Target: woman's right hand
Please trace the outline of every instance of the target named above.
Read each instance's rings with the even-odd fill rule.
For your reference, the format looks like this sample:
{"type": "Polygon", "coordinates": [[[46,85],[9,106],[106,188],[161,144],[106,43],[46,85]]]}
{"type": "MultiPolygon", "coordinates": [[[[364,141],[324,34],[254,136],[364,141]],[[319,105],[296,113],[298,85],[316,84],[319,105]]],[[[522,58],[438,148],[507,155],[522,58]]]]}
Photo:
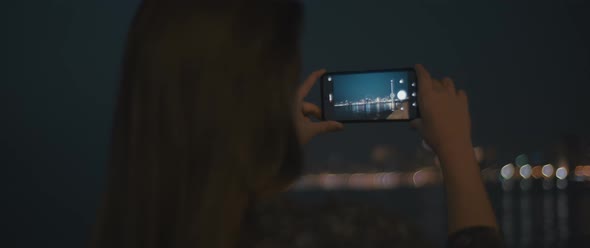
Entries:
{"type": "Polygon", "coordinates": [[[429,73],[422,65],[418,64],[415,68],[418,80],[418,100],[420,108],[421,119],[416,120],[411,124],[418,129],[427,143],[437,154],[442,152],[447,148],[471,146],[471,124],[468,106],[467,96],[463,90],[456,91],[453,81],[449,78],[445,78],[438,80],[431,77],[429,73]]]}

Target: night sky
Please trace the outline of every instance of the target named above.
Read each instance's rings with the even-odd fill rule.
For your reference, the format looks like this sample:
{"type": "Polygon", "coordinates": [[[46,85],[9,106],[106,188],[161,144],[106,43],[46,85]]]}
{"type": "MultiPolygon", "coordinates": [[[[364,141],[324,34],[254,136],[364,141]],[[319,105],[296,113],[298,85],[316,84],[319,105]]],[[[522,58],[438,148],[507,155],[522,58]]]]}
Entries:
{"type": "MultiPolygon", "coordinates": [[[[459,87],[467,91],[470,102],[474,145],[496,146],[499,160],[508,162],[521,153],[544,152],[552,150],[565,134],[581,135],[590,133],[590,101],[585,100],[590,92],[590,27],[589,4],[582,1],[464,1],[367,1],[360,5],[358,1],[307,1],[306,26],[303,43],[304,75],[318,68],[326,68],[330,71],[360,70],[405,67],[421,62],[436,77],[451,76],[459,87]]],[[[373,123],[369,124],[347,124],[345,132],[328,135],[311,143],[307,152],[308,162],[339,161],[368,162],[371,149],[380,144],[396,147],[402,151],[411,152],[419,145],[420,137],[405,123],[373,123]]],[[[309,100],[319,103],[319,93],[309,95],[309,100]]]]}
{"type": "MultiPolygon", "coordinates": [[[[302,46],[303,68],[302,79],[314,70],[325,68],[329,71],[349,71],[406,67],[421,62],[436,76],[450,75],[469,95],[475,145],[496,145],[500,156],[508,161],[519,153],[547,150],[565,134],[589,135],[590,117],[588,95],[590,91],[590,10],[588,1],[577,0],[555,1],[544,0],[528,1],[409,1],[307,0],[302,46]]],[[[6,26],[3,30],[4,64],[2,72],[3,142],[2,164],[4,169],[3,210],[11,214],[2,220],[8,230],[6,244],[14,243],[21,247],[37,247],[48,244],[58,244],[62,247],[81,247],[86,244],[104,182],[112,117],[124,43],[129,23],[139,1],[98,0],[76,1],[29,0],[4,2],[6,26]]],[[[310,165],[327,161],[367,161],[371,150],[378,144],[387,144],[412,153],[421,140],[407,123],[346,124],[346,131],[317,138],[306,148],[307,160],[310,165]]],[[[310,92],[308,100],[320,104],[319,83],[310,92]]]]}
{"type": "MultiPolygon", "coordinates": [[[[373,73],[353,74],[338,74],[332,76],[334,87],[334,102],[338,102],[346,100],[351,101],[357,101],[366,98],[374,99],[377,97],[383,98],[389,96],[391,92],[390,80],[394,79],[394,87],[399,84],[399,79],[403,78],[407,85],[407,73],[403,72],[371,72],[373,73]]],[[[394,93],[398,91],[394,89],[394,93]]]]}

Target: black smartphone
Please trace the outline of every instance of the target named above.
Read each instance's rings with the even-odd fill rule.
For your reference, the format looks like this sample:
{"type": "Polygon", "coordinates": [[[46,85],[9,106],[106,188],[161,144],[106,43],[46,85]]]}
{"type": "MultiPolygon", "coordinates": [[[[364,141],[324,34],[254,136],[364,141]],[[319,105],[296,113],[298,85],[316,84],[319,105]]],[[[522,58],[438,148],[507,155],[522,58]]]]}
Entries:
{"type": "Polygon", "coordinates": [[[413,68],[362,71],[330,72],[323,75],[320,82],[322,99],[322,119],[327,120],[333,120],[341,122],[368,122],[391,121],[409,121],[420,117],[418,102],[418,85],[416,74],[413,68]]]}

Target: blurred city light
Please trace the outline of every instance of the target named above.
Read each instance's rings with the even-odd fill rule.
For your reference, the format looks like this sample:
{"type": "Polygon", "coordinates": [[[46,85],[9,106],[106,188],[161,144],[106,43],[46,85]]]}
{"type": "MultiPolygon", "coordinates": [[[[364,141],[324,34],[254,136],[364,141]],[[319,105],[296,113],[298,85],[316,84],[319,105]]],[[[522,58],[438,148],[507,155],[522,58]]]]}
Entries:
{"type": "Polygon", "coordinates": [[[533,165],[532,170],[531,176],[536,179],[538,179],[542,177],[543,177],[542,171],[542,167],[540,166],[534,166],[533,165]]]}
{"type": "MultiPolygon", "coordinates": [[[[307,174],[295,183],[291,189],[300,190],[312,189],[335,190],[349,189],[358,190],[383,190],[407,187],[415,188],[436,185],[442,182],[442,175],[439,166],[440,162],[435,154],[422,150],[417,153],[418,160],[408,160],[404,157],[399,157],[396,149],[387,145],[378,145],[371,150],[370,164],[359,164],[342,161],[331,162],[325,167],[316,172],[307,174]],[[327,173],[334,170],[337,166],[348,172],[340,173],[327,173]],[[339,163],[345,163],[342,167],[339,163]],[[401,171],[395,171],[398,167],[401,171]]],[[[478,147],[473,147],[475,156],[482,166],[481,177],[485,183],[501,183],[504,190],[511,190],[520,186],[524,191],[540,186],[547,191],[556,187],[560,189],[567,189],[569,181],[583,183],[585,187],[590,185],[585,183],[590,182],[590,164],[581,159],[578,166],[569,167],[569,162],[563,157],[558,156],[554,163],[539,164],[544,159],[538,158],[534,165],[530,164],[527,156],[523,154],[517,156],[514,163],[508,163],[503,166],[498,166],[492,154],[488,159],[488,148],[478,147]],[[552,180],[553,176],[557,180],[552,180]]],[[[427,150],[431,149],[423,139],[421,146],[427,150]]]]}
{"type": "Polygon", "coordinates": [[[521,166],[527,165],[529,164],[527,155],[523,154],[521,154],[517,156],[515,160],[516,166],[522,167],[521,166]]]}
{"type": "Polygon", "coordinates": [[[380,188],[385,189],[398,187],[401,183],[400,176],[398,173],[394,173],[388,172],[390,173],[380,173],[379,181],[380,185],[380,188]]]}
{"type": "Polygon", "coordinates": [[[426,174],[424,170],[419,170],[414,173],[412,179],[414,186],[418,187],[422,186],[427,183],[427,178],[426,174]]]}
{"type": "MultiPolygon", "coordinates": [[[[329,173],[309,174],[304,176],[294,184],[292,188],[298,190],[312,189],[335,190],[347,189],[368,190],[374,190],[393,189],[403,187],[422,187],[430,185],[435,185],[441,182],[441,177],[440,170],[435,167],[426,167],[416,171],[400,172],[391,171],[387,172],[361,173],[329,173]]],[[[487,182],[497,182],[498,174],[502,177],[502,189],[507,190],[512,190],[512,182],[520,184],[521,189],[528,190],[532,188],[532,180],[522,180],[520,182],[510,179],[515,179],[518,174],[524,179],[528,179],[533,177],[533,170],[541,170],[543,181],[542,185],[544,189],[551,189],[555,183],[558,189],[564,189],[568,186],[567,178],[569,173],[567,168],[560,167],[553,171],[554,168],[552,164],[532,167],[528,164],[521,166],[517,174],[516,170],[517,167],[510,162],[499,169],[491,168],[482,169],[482,179],[487,182]],[[548,179],[554,176],[559,180],[554,182],[548,179]]],[[[590,177],[585,175],[590,173],[590,166],[585,166],[578,166],[575,168],[576,174],[575,181],[589,181],[590,177]]]]}
{"type": "Polygon", "coordinates": [[[522,178],[527,179],[531,177],[532,173],[532,169],[530,165],[528,164],[526,164],[521,167],[520,166],[519,174],[520,174],[522,178]]]}
{"type": "Polygon", "coordinates": [[[566,167],[560,167],[556,170],[556,174],[555,172],[557,178],[562,180],[567,178],[568,174],[568,171],[566,167]]]}
{"type": "Polygon", "coordinates": [[[578,177],[583,177],[584,175],[583,170],[583,166],[576,166],[574,171],[574,175],[578,177]]]}
{"type": "Polygon", "coordinates": [[[336,189],[341,187],[345,180],[340,176],[339,175],[331,174],[320,174],[318,178],[320,184],[322,188],[327,189],[336,189]]]}
{"type": "Polygon", "coordinates": [[[349,188],[356,189],[370,189],[372,185],[372,178],[367,177],[367,175],[363,173],[356,173],[352,175],[351,175],[348,181],[349,188]]]}
{"type": "Polygon", "coordinates": [[[547,164],[542,167],[542,172],[543,176],[547,177],[548,178],[552,177],[553,175],[554,170],[554,166],[551,164],[547,164]]]}
{"type": "Polygon", "coordinates": [[[506,164],[508,165],[503,166],[500,172],[501,176],[506,180],[508,180],[512,178],[514,174],[515,171],[514,166],[512,163],[506,164]]]}

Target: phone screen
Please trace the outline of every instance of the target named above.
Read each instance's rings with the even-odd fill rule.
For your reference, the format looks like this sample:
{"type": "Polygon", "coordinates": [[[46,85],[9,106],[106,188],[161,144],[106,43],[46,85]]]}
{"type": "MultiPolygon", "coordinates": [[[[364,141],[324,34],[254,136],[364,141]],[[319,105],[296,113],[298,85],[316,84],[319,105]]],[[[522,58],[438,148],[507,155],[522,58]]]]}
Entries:
{"type": "Polygon", "coordinates": [[[333,72],[324,74],[321,80],[322,102],[322,111],[323,119],[344,122],[400,121],[408,121],[419,117],[419,113],[417,97],[417,80],[414,68],[407,68],[405,69],[397,69],[373,71],[353,72],[333,72]]]}

